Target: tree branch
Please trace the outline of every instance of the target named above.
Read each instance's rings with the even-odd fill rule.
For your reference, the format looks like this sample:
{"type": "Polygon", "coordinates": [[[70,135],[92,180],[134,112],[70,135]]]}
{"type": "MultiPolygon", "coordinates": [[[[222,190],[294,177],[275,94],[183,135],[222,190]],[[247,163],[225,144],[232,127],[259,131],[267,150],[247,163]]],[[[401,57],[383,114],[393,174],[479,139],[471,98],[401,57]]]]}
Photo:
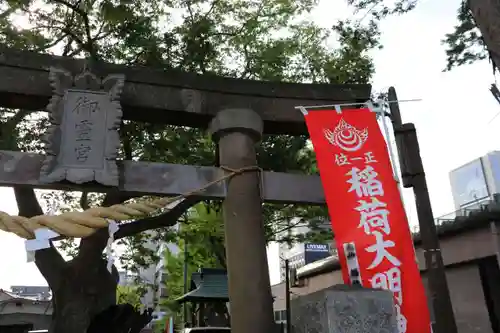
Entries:
{"type": "Polygon", "coordinates": [[[100,206],[107,207],[117,204],[120,204],[124,202],[133,198],[138,197],[118,191],[112,191],[107,193],[100,206]]]}
{"type": "Polygon", "coordinates": [[[304,219],[302,218],[296,222],[292,224],[288,224],[287,226],[277,230],[275,230],[266,236],[269,238],[273,236],[275,236],[285,231],[291,230],[292,229],[298,226],[299,224],[304,223],[304,219]]]}
{"type": "Polygon", "coordinates": [[[115,239],[119,239],[137,234],[144,231],[167,227],[175,225],[180,217],[190,208],[202,200],[194,197],[192,198],[188,198],[183,201],[167,212],[158,216],[150,217],[128,223],[120,226],[120,228],[115,235],[115,239]]]}
{"type": "Polygon", "coordinates": [[[133,152],[131,139],[131,135],[128,135],[128,129],[126,124],[122,121],[120,125],[120,133],[122,137],[124,156],[125,154],[125,159],[130,160],[134,159],[133,158],[133,152]]]}
{"type": "MultiPolygon", "coordinates": [[[[34,28],[37,29],[56,29],[65,34],[71,37],[82,49],[86,50],[86,44],[74,33],[67,27],[66,26],[60,27],[52,25],[38,25],[34,28]]],[[[48,18],[43,16],[45,15],[40,14],[43,17],[47,19],[48,18]]],[[[64,23],[58,22],[59,23],[63,25],[64,25],[64,23]]]]}
{"type": "Polygon", "coordinates": [[[4,11],[0,14],[0,20],[6,19],[7,18],[16,11],[16,9],[11,7],[12,8],[9,8],[4,11]]]}
{"type": "MultiPolygon", "coordinates": [[[[96,258],[96,257],[100,257],[107,244],[108,236],[109,238],[107,227],[99,230],[90,236],[85,238],[81,239],[78,253],[78,257],[83,258],[90,261],[96,258]]],[[[131,197],[118,191],[112,191],[108,192],[100,206],[108,207],[113,205],[122,203],[131,197]]]]}
{"type": "Polygon", "coordinates": [[[55,46],[60,43],[63,39],[67,37],[67,35],[68,34],[64,33],[62,35],[58,37],[52,42],[46,45],[39,47],[36,51],[36,52],[40,52],[45,51],[55,46]]]}
{"type": "Polygon", "coordinates": [[[107,243],[109,237],[107,228],[102,228],[90,236],[81,239],[77,256],[78,260],[86,260],[90,264],[92,264],[96,258],[100,258],[103,252],[106,247],[107,243]]]}
{"type": "Polygon", "coordinates": [[[80,200],[80,205],[83,210],[86,210],[90,208],[89,204],[88,203],[88,193],[87,191],[83,191],[80,200]]]}
{"type": "Polygon", "coordinates": [[[213,250],[214,251],[212,251],[217,258],[221,267],[225,268],[227,267],[226,262],[225,246],[221,243],[220,239],[218,239],[214,236],[210,235],[209,238],[210,243],[213,250]]]}
{"type": "MultiPolygon", "coordinates": [[[[53,290],[59,283],[62,276],[62,273],[66,266],[66,262],[65,261],[57,249],[56,249],[51,242],[50,248],[39,250],[35,252],[35,262],[38,268],[53,290]]],[[[43,211],[39,204],[33,189],[28,187],[16,186],[14,189],[15,196],[19,211],[19,216],[30,217],[38,215],[43,215],[43,211]]]]}
{"type": "MultiPolygon", "coordinates": [[[[49,284],[53,288],[58,285],[63,270],[66,266],[66,262],[51,242],[50,247],[51,248],[35,251],[35,262],[38,268],[49,284]]],[[[37,199],[33,187],[17,186],[13,188],[18,208],[18,215],[23,216],[28,218],[39,215],[43,215],[43,211],[37,199]]],[[[14,137],[12,132],[19,122],[33,111],[27,110],[20,110],[5,124],[6,130],[1,132],[2,136],[14,137]]],[[[15,140],[10,140],[9,149],[15,150],[19,150],[19,146],[15,140]]]]}
{"type": "Polygon", "coordinates": [[[72,4],[65,0],[52,0],[53,2],[64,5],[80,15],[82,18],[84,22],[84,24],[86,35],[87,40],[85,44],[87,49],[87,51],[92,57],[96,56],[94,48],[93,41],[91,34],[90,24],[88,14],[82,9],[79,6],[72,4]]]}
{"type": "Polygon", "coordinates": [[[21,109],[13,116],[7,121],[6,125],[9,127],[14,127],[26,117],[35,111],[25,109],[21,109]]]}

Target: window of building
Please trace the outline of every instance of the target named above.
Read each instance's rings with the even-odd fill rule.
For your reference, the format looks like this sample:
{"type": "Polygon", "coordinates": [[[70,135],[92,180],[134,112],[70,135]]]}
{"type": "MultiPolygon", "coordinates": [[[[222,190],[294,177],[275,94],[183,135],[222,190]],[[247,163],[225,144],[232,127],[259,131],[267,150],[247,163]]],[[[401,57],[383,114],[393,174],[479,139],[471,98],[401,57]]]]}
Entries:
{"type": "Polygon", "coordinates": [[[274,311],[274,315],[275,323],[277,324],[281,324],[283,328],[283,333],[286,333],[286,310],[277,310],[279,311],[274,311]]]}
{"type": "Polygon", "coordinates": [[[281,322],[285,323],[286,321],[286,310],[277,310],[279,311],[274,311],[274,318],[276,323],[281,323],[281,322]]]}

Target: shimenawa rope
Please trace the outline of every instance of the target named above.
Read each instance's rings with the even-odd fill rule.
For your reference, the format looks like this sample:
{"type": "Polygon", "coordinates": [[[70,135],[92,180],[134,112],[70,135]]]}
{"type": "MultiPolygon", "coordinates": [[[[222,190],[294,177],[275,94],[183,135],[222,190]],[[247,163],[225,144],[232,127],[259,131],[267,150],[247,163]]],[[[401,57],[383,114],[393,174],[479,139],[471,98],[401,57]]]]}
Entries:
{"type": "Polygon", "coordinates": [[[13,233],[23,238],[29,239],[33,239],[35,230],[41,228],[48,228],[60,234],[68,237],[83,238],[89,236],[99,229],[108,227],[109,220],[123,221],[142,218],[160,209],[165,208],[168,204],[201,192],[213,185],[243,173],[254,171],[262,171],[258,166],[251,166],[238,169],[233,169],[225,167],[219,167],[223,170],[229,173],[204,185],[202,187],[174,197],[164,197],[149,201],[143,200],[139,202],[115,205],[108,207],[94,207],[81,212],[69,212],[58,215],[40,215],[29,218],[18,216],[13,216],[0,211],[0,230],[13,233]]]}

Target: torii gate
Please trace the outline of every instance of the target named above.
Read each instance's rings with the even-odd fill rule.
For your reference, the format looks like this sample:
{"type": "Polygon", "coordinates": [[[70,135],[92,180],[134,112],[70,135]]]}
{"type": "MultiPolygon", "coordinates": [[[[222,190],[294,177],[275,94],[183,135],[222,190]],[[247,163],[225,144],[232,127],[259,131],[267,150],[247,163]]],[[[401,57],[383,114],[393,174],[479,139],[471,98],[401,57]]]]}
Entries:
{"type": "MultiPolygon", "coordinates": [[[[110,74],[123,74],[126,80],[114,97],[123,110],[123,119],[129,120],[209,128],[219,146],[220,165],[232,169],[251,168],[256,166],[255,144],[260,141],[263,133],[299,135],[307,133],[302,114],[293,108],[298,105],[317,105],[351,103],[362,103],[370,98],[371,85],[345,85],[276,83],[233,79],[143,68],[134,68],[97,62],[92,70],[100,79],[90,77],[84,89],[95,90],[107,85],[99,80],[110,74]],[[97,83],[97,88],[91,89],[97,83]]],[[[226,184],[214,184],[197,195],[204,198],[224,200],[224,210],[232,331],[238,333],[272,332],[273,316],[262,214],[262,202],[302,203],[324,205],[323,191],[319,177],[275,172],[262,172],[260,180],[257,172],[235,174],[226,184]]],[[[85,61],[68,58],[2,49],[0,53],[0,106],[44,111],[57,88],[63,92],[72,86],[62,78],[49,80],[49,68],[59,68],[75,75],[83,72],[85,61]]],[[[221,168],[125,161],[116,165],[117,175],[115,189],[133,194],[154,194],[172,197],[204,186],[226,174],[221,168]]],[[[28,185],[35,188],[92,190],[98,192],[107,192],[111,187],[97,184],[76,184],[72,182],[49,182],[40,180],[40,171],[46,160],[45,156],[27,153],[0,151],[0,186],[28,185]]],[[[66,165],[66,170],[73,168],[66,165]]]]}

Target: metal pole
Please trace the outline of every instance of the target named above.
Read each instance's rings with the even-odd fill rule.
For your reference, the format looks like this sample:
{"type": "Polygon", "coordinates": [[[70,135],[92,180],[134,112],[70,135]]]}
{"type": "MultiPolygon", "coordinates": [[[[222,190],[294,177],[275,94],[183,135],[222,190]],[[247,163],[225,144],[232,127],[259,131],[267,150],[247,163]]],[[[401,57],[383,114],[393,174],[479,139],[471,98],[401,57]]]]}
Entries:
{"type": "Polygon", "coordinates": [[[291,293],[290,288],[290,273],[289,260],[285,258],[285,290],[286,296],[285,300],[286,304],[286,333],[291,333],[291,314],[290,295],[291,293]]]}
{"type": "Polygon", "coordinates": [[[389,130],[385,114],[384,112],[381,116],[381,120],[383,129],[387,140],[387,145],[393,170],[393,176],[397,184],[400,194],[402,202],[404,208],[405,204],[404,201],[402,188],[400,178],[398,172],[396,161],[396,154],[395,154],[391,143],[389,130]]]}
{"type": "MultiPolygon", "coordinates": [[[[183,249],[184,255],[184,261],[183,266],[184,264],[183,270],[184,290],[184,294],[188,294],[188,264],[187,260],[188,254],[187,240],[185,236],[184,238],[184,251],[183,249]]],[[[185,328],[188,321],[188,313],[187,304],[185,301],[183,304],[183,318],[184,326],[185,328]]]]}
{"type": "MultiPolygon", "coordinates": [[[[413,124],[402,124],[401,116],[398,103],[391,103],[390,108],[392,121],[396,139],[396,143],[399,155],[403,186],[407,188],[412,187],[414,192],[417,212],[428,278],[429,293],[435,316],[435,326],[432,330],[436,333],[457,333],[457,328],[455,320],[446,277],[443,260],[436,229],[429,195],[415,128],[413,124]]],[[[389,100],[397,100],[396,90],[391,86],[388,95],[389,100]]]]}

